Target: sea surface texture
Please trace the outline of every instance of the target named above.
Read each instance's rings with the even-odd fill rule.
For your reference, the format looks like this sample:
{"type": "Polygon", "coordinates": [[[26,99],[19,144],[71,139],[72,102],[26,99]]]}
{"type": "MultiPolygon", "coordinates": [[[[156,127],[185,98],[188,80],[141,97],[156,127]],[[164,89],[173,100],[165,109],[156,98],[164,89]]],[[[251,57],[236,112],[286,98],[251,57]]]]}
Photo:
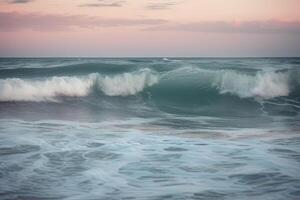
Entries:
{"type": "Polygon", "coordinates": [[[118,58],[112,59],[98,58],[46,58],[36,59],[0,58],[0,199],[11,199],[34,200],[42,199],[87,200],[133,199],[142,200],[197,199],[236,200],[275,200],[300,199],[300,58],[118,58]]]}

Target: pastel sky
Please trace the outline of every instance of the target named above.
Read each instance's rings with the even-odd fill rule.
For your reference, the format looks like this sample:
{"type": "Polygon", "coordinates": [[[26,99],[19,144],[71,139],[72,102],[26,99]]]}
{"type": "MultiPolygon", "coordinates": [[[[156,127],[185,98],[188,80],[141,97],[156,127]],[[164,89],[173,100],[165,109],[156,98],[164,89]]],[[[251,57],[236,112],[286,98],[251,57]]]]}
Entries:
{"type": "Polygon", "coordinates": [[[27,56],[31,57],[42,56],[88,56],[92,57],[155,56],[193,56],[206,57],[211,56],[215,57],[224,56],[300,56],[300,0],[0,0],[0,56],[27,56]]]}

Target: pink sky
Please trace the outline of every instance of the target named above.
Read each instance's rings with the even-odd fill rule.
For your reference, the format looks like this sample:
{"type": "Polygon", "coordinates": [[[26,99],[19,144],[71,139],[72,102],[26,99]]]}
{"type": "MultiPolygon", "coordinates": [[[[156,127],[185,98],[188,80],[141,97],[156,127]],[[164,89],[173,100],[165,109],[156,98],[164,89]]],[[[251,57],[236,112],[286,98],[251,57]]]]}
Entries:
{"type": "Polygon", "coordinates": [[[0,0],[0,56],[300,56],[300,0],[228,0],[224,1],[216,0],[0,0]]]}

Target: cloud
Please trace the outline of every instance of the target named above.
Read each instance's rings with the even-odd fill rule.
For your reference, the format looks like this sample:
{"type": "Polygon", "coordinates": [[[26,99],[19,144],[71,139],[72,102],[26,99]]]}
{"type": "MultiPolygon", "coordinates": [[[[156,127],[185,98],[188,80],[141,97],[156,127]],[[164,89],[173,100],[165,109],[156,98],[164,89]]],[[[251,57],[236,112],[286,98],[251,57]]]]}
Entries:
{"type": "Polygon", "coordinates": [[[102,0],[101,1],[101,3],[92,3],[82,4],[78,6],[81,7],[121,7],[127,2],[123,1],[119,1],[111,2],[108,3],[102,0]]]}
{"type": "Polygon", "coordinates": [[[28,3],[34,1],[32,0],[8,0],[7,2],[11,4],[23,4],[28,3]]]}
{"type": "Polygon", "coordinates": [[[171,24],[153,27],[147,28],[147,30],[159,31],[177,31],[196,32],[200,32],[223,33],[300,33],[300,21],[291,21],[269,20],[262,21],[243,21],[239,22],[217,21],[204,21],[192,23],[175,24],[171,24]]]}
{"type": "Polygon", "coordinates": [[[153,3],[149,3],[146,7],[147,9],[154,10],[159,10],[168,9],[173,6],[177,4],[177,2],[158,2],[160,3],[156,2],[151,2],[153,3]]]}
{"type": "Polygon", "coordinates": [[[72,29],[74,27],[86,28],[99,27],[105,27],[128,26],[142,26],[159,25],[167,22],[166,20],[158,19],[140,19],[108,18],[93,17],[82,15],[57,15],[47,14],[33,13],[29,13],[5,12],[0,12],[0,31],[13,31],[15,30],[26,29],[44,31],[56,31],[72,29]]]}
{"type": "Polygon", "coordinates": [[[191,23],[177,23],[161,19],[151,18],[128,18],[130,19],[122,18],[109,18],[95,17],[83,15],[59,15],[51,14],[31,13],[9,12],[0,12],[0,31],[12,31],[24,29],[39,31],[56,31],[69,30],[73,28],[98,28],[123,26],[130,27],[138,27],[146,31],[150,31],[195,32],[222,33],[279,33],[300,34],[300,21],[288,21],[272,20],[250,21],[202,21],[191,23]]]}

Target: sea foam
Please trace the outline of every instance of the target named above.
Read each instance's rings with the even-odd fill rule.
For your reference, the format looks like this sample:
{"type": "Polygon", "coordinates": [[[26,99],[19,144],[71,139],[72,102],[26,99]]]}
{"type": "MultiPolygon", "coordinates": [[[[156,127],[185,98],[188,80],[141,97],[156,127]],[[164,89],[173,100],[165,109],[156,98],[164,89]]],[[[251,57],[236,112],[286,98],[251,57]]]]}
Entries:
{"type": "Polygon", "coordinates": [[[0,101],[57,101],[59,96],[82,97],[86,96],[96,90],[107,96],[125,96],[134,95],[153,85],[158,84],[157,88],[166,87],[162,85],[168,83],[168,87],[177,87],[181,85],[189,85],[184,91],[179,88],[175,88],[180,96],[185,95],[186,90],[191,90],[202,95],[202,88],[207,87],[212,90],[217,90],[221,95],[228,94],[234,95],[243,98],[255,98],[268,99],[283,96],[287,96],[291,93],[290,72],[259,71],[254,74],[244,73],[232,70],[207,70],[203,69],[186,67],[167,72],[159,73],[147,68],[131,72],[123,73],[115,75],[106,75],[95,73],[83,76],[73,76],[49,77],[45,79],[26,79],[14,78],[0,79],[0,101]]]}
{"type": "Polygon", "coordinates": [[[219,91],[221,94],[228,93],[238,96],[242,98],[257,97],[264,99],[268,99],[281,96],[288,96],[290,92],[289,77],[288,73],[278,72],[259,72],[254,75],[241,74],[241,73],[229,70],[225,71],[219,71],[217,75],[215,76],[213,84],[219,91]]]}
{"type": "Polygon", "coordinates": [[[106,95],[111,96],[124,96],[133,95],[144,90],[144,88],[151,86],[157,83],[159,79],[157,74],[156,75],[148,69],[144,69],[146,70],[142,70],[137,73],[124,73],[124,74],[112,77],[108,76],[100,76],[98,79],[98,85],[100,88],[106,95]]]}
{"type": "Polygon", "coordinates": [[[100,89],[105,94],[109,96],[124,96],[133,95],[141,91],[146,87],[151,86],[158,82],[158,77],[148,69],[145,69],[134,72],[121,74],[113,76],[106,76],[96,73],[85,76],[79,77],[61,76],[63,77],[53,77],[41,80],[13,78],[4,79],[0,80],[0,101],[34,101],[38,102],[43,101],[57,101],[57,97],[61,96],[80,97],[86,96],[90,94],[93,88],[100,89]]]}

